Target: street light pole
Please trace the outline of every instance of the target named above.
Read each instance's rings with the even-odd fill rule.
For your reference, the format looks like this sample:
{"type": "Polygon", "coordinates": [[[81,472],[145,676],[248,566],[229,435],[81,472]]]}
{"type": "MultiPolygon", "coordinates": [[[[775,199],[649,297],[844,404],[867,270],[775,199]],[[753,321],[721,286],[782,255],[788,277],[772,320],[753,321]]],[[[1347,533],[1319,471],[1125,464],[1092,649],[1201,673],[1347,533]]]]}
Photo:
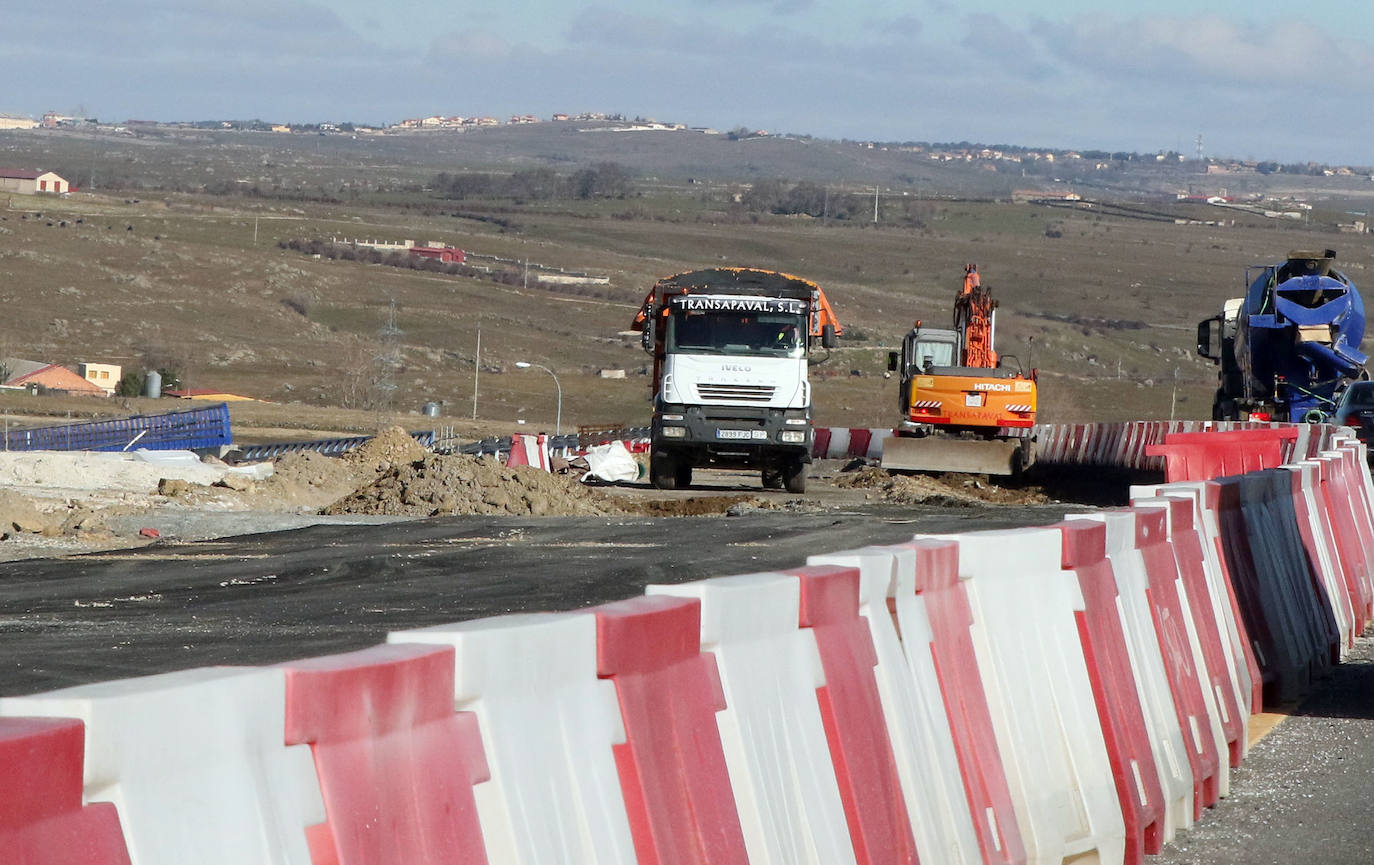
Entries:
{"type": "Polygon", "coordinates": [[[523,369],[534,367],[541,369],[550,374],[554,381],[557,392],[556,415],[556,425],[555,436],[561,435],[561,385],[555,373],[547,367],[540,364],[523,361],[517,361],[514,365],[518,368],[523,369]]]}

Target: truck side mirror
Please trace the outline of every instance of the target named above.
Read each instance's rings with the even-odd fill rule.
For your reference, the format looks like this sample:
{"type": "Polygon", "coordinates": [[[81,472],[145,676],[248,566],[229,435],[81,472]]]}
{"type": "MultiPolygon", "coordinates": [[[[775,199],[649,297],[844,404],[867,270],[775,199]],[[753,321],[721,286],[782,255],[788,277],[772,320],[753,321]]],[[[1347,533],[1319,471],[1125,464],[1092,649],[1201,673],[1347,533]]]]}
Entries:
{"type": "Polygon", "coordinates": [[[834,325],[827,324],[822,327],[822,346],[827,349],[833,349],[837,347],[838,343],[837,336],[834,325]]]}
{"type": "Polygon", "coordinates": [[[1200,321],[1197,326],[1197,355],[1209,359],[1216,363],[1221,363],[1220,353],[1212,353],[1212,346],[1214,342],[1213,335],[1213,324],[1219,329],[1222,322],[1222,316],[1218,315],[1211,318],[1200,321]]]}
{"type": "Polygon", "coordinates": [[[898,367],[899,355],[897,351],[889,351],[887,357],[887,370],[890,372],[896,371],[898,367]]]}
{"type": "Polygon", "coordinates": [[[645,322],[643,329],[641,331],[641,343],[642,347],[646,353],[653,354],[653,326],[651,322],[645,322]]]}

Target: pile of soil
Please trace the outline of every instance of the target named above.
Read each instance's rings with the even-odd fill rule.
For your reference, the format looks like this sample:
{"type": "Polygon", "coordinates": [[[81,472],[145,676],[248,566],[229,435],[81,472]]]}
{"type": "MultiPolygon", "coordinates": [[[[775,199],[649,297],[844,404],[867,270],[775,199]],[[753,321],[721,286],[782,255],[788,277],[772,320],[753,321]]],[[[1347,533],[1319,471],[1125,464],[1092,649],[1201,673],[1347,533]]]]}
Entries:
{"type": "Polygon", "coordinates": [[[269,510],[302,508],[314,510],[339,499],[373,479],[376,475],[366,475],[357,464],[312,451],[287,454],[276,461],[273,474],[244,493],[255,507],[269,510]]]}
{"type": "Polygon", "coordinates": [[[344,455],[343,460],[362,472],[378,475],[387,471],[394,465],[410,464],[424,459],[428,451],[400,426],[392,426],[377,433],[372,439],[344,455]]]}
{"type": "Polygon", "coordinates": [[[835,481],[837,487],[873,489],[880,492],[884,500],[890,503],[904,505],[919,504],[945,506],[971,506],[993,504],[1011,504],[1018,505],[1044,503],[1050,500],[1039,489],[1006,487],[995,484],[980,476],[951,473],[935,476],[919,474],[892,474],[876,466],[865,466],[855,471],[840,475],[835,481]]]}
{"type": "Polygon", "coordinates": [[[321,513],[413,516],[465,515],[594,516],[624,512],[612,498],[580,484],[574,477],[557,475],[527,466],[508,467],[493,459],[461,455],[422,454],[421,460],[393,463],[370,482],[323,509],[321,513]]]}
{"type": "Polygon", "coordinates": [[[317,510],[369,485],[393,469],[423,460],[428,451],[400,427],[394,426],[381,431],[372,439],[340,458],[309,451],[288,454],[276,460],[273,474],[265,480],[253,484],[242,491],[252,507],[269,510],[317,510]]]}

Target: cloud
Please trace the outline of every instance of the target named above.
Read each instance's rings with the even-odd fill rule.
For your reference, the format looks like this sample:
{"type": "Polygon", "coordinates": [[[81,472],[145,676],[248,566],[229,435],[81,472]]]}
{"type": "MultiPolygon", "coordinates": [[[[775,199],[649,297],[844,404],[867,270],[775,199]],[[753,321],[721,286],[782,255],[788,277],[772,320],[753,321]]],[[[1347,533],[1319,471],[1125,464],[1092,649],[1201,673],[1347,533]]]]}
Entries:
{"type": "Polygon", "coordinates": [[[1059,61],[1071,67],[1117,81],[1177,82],[1202,79],[1214,86],[1243,87],[1265,86],[1282,90],[1323,85],[1368,92],[1374,67],[1374,46],[1345,39],[1301,21],[1285,21],[1280,27],[1271,22],[1230,21],[1211,14],[1189,18],[1158,16],[1123,18],[1091,16],[1060,22],[1037,20],[1030,30],[1059,61]]]}
{"type": "Polygon", "coordinates": [[[1374,79],[1374,52],[1368,44],[1297,22],[1278,27],[1211,16],[1084,16],[1059,20],[958,13],[937,0],[849,13],[832,3],[767,0],[696,0],[650,13],[616,0],[580,7],[572,3],[518,28],[515,15],[479,22],[424,15],[426,38],[399,48],[366,25],[361,4],[348,13],[331,11],[322,0],[242,0],[231,5],[205,0],[127,0],[108,12],[96,5],[77,28],[51,1],[12,0],[0,38],[0,76],[26,85],[11,89],[0,111],[37,113],[82,104],[104,120],[242,117],[288,120],[394,120],[433,113],[502,115],[587,110],[619,111],[718,127],[744,125],[827,136],[895,140],[953,140],[1143,150],[1172,147],[1204,130],[1210,152],[1252,153],[1268,158],[1309,148],[1366,153],[1369,127],[1351,108],[1366,102],[1374,79]],[[1289,121],[1294,107],[1327,124],[1289,121]]]}

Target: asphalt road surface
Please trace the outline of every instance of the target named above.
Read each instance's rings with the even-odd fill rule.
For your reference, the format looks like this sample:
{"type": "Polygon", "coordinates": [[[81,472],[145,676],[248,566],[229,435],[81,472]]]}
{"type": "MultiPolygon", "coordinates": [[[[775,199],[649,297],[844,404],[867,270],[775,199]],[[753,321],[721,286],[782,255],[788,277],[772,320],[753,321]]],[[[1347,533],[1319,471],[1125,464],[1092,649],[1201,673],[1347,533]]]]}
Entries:
{"type": "MultiPolygon", "coordinates": [[[[645,585],[803,565],[806,554],[903,541],[918,532],[950,532],[1055,522],[1071,505],[960,508],[867,506],[803,513],[757,510],[735,517],[665,518],[446,518],[372,526],[324,526],[181,545],[173,544],[54,560],[0,563],[0,696],[19,695],[85,683],[215,664],[265,664],[362,648],[382,642],[389,631],[519,611],[571,609],[639,594],[645,585]]],[[[1233,777],[1232,794],[1150,863],[1169,865],[1374,862],[1374,638],[1364,637],[1350,662],[1338,668],[1300,710],[1259,743],[1233,777]]]]}

